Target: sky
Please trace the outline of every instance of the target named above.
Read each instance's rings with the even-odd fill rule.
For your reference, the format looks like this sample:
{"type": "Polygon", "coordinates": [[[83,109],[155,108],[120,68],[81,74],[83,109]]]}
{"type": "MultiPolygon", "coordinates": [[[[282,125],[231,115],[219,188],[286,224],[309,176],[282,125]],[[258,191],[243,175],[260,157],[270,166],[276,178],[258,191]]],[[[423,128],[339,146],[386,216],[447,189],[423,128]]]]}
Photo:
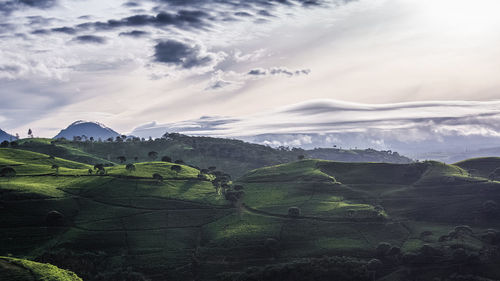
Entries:
{"type": "Polygon", "coordinates": [[[310,142],[311,134],[346,133],[360,132],[374,136],[368,142],[404,141],[409,135],[413,140],[444,139],[448,136],[478,136],[488,138],[499,138],[500,86],[500,19],[497,15],[500,5],[498,0],[246,0],[149,0],[135,1],[113,0],[0,0],[0,129],[25,136],[28,128],[32,128],[36,136],[51,137],[75,120],[99,121],[120,132],[148,135],[170,130],[228,137],[268,136],[277,134],[294,135],[291,140],[261,137],[257,141],[261,143],[299,145],[310,142]]]}

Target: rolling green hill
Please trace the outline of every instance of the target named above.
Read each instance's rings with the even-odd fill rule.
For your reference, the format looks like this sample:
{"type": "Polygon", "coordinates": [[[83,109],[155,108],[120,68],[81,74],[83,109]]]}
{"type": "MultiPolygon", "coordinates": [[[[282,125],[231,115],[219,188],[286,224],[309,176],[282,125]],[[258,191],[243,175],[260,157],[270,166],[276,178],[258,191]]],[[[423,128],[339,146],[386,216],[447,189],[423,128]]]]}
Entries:
{"type": "Polygon", "coordinates": [[[69,271],[60,269],[55,266],[48,264],[43,264],[26,260],[7,257],[0,257],[0,281],[83,281],[77,275],[69,271]]]}
{"type": "Polygon", "coordinates": [[[99,163],[108,164],[112,164],[113,162],[104,159],[91,154],[85,152],[72,146],[59,143],[53,143],[52,139],[35,138],[33,139],[24,139],[17,141],[19,145],[18,148],[20,149],[47,154],[53,156],[75,161],[87,164],[95,164],[99,163]]]}
{"type": "Polygon", "coordinates": [[[467,170],[473,175],[475,175],[487,178],[498,168],[500,168],[500,157],[486,157],[482,158],[475,158],[462,161],[455,164],[455,165],[467,170]]]}
{"type": "Polygon", "coordinates": [[[204,137],[195,137],[176,134],[170,134],[165,138],[145,141],[129,138],[125,141],[121,140],[112,142],[55,140],[47,139],[25,139],[19,141],[19,148],[89,164],[103,163],[108,164],[119,163],[118,157],[124,156],[127,163],[134,163],[154,160],[147,155],[151,151],[158,152],[158,161],[164,156],[168,156],[175,160],[181,159],[188,164],[204,168],[214,166],[236,177],[241,176],[252,169],[294,161],[300,156],[329,160],[351,162],[372,162],[411,163],[411,159],[390,151],[377,151],[372,149],[360,150],[346,150],[330,148],[323,148],[311,150],[282,148],[276,149],[261,145],[248,143],[238,140],[204,137]]]}
{"type": "Polygon", "coordinates": [[[489,265],[499,262],[495,250],[500,243],[499,222],[500,183],[471,174],[462,167],[435,162],[424,162],[405,164],[371,163],[348,163],[319,160],[302,160],[253,170],[223,187],[214,188],[212,181],[218,179],[216,171],[201,175],[198,169],[180,164],[180,171],[172,170],[173,162],[136,162],[133,170],[117,164],[98,174],[92,166],[23,150],[6,148],[0,150],[0,164],[19,170],[14,178],[0,178],[0,255],[9,255],[51,264],[71,270],[87,281],[109,280],[335,280],[404,280],[417,277],[427,281],[437,277],[449,280],[460,264],[459,274],[474,274],[489,278],[500,278],[500,272],[489,265]],[[55,162],[60,167],[58,174],[51,167],[55,162]],[[294,276],[295,272],[301,272],[303,279],[294,276]],[[241,197],[231,197],[237,190],[241,197]],[[374,257],[383,265],[378,267],[374,257]],[[153,178],[155,172],[162,177],[153,178]]]}

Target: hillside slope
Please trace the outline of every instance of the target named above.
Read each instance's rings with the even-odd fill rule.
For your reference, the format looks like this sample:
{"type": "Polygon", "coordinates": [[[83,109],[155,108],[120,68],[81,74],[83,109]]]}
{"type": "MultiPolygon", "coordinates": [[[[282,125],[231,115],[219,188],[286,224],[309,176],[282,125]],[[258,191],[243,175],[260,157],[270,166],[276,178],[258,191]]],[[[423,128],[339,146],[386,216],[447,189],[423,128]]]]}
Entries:
{"type": "MultiPolygon", "coordinates": [[[[176,134],[169,134],[167,138],[145,141],[131,140],[116,142],[77,142],[67,141],[57,142],[51,147],[22,146],[22,148],[28,149],[49,154],[64,157],[63,154],[54,154],[55,147],[61,147],[65,149],[72,148],[100,159],[106,159],[106,161],[117,162],[118,157],[122,156],[126,158],[128,162],[141,162],[154,160],[147,155],[151,151],[158,152],[158,160],[167,155],[174,160],[182,159],[186,163],[203,168],[214,166],[230,174],[235,178],[241,176],[252,169],[295,161],[300,156],[322,158],[332,160],[352,162],[382,162],[409,163],[411,160],[396,153],[371,150],[353,150],[323,149],[308,151],[300,149],[276,149],[269,147],[236,140],[205,137],[193,137],[176,134]],[[52,149],[50,153],[48,149],[52,149]]],[[[79,161],[90,163],[83,158],[79,161]]]]}
{"type": "Polygon", "coordinates": [[[466,272],[480,272],[483,277],[500,278],[500,272],[486,266],[500,261],[490,254],[500,242],[500,234],[490,229],[500,229],[498,208],[493,208],[500,200],[500,182],[470,176],[461,167],[435,162],[400,164],[374,163],[347,163],[316,160],[305,160],[256,169],[229,184],[234,187],[214,188],[211,174],[199,176],[200,170],[181,164],[181,171],[172,170],[174,163],[157,161],[134,163],[134,169],[127,170],[124,164],[106,168],[103,174],[87,173],[87,165],[61,159],[50,159],[47,155],[12,149],[2,149],[0,160],[14,168],[33,167],[13,178],[0,178],[0,225],[0,255],[12,254],[69,269],[88,281],[115,280],[301,280],[288,276],[286,272],[299,272],[308,280],[373,280],[366,270],[370,260],[377,257],[383,264],[383,269],[376,272],[377,279],[402,281],[417,276],[422,280],[431,280],[435,277],[447,279],[457,268],[457,263],[466,272]],[[483,261],[485,266],[454,259],[454,249],[463,249],[468,257],[476,256],[483,261]],[[49,174],[41,173],[55,161],[67,170],[49,174]],[[392,254],[380,252],[380,243],[388,243],[392,254]],[[237,190],[242,191],[240,199],[234,200],[227,196],[237,190]],[[324,276],[315,276],[319,265],[324,276]],[[154,173],[160,174],[162,178],[152,178],[154,173]],[[412,271],[416,264],[420,270],[412,271]]]}
{"type": "Polygon", "coordinates": [[[55,266],[48,264],[43,264],[26,260],[7,257],[0,257],[0,281],[82,281],[82,279],[72,272],[60,269],[55,266]]]}
{"type": "Polygon", "coordinates": [[[472,174],[487,178],[498,168],[500,168],[500,157],[485,157],[481,158],[474,158],[458,162],[455,165],[468,170],[472,174]]]}

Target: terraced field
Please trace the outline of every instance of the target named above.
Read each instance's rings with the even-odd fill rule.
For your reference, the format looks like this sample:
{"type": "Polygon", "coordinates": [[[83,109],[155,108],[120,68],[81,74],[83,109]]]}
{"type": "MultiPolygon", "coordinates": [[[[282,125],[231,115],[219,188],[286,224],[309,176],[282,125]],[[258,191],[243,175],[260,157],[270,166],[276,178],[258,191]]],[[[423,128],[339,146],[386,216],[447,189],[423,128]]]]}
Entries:
{"type": "MultiPolygon", "coordinates": [[[[377,278],[388,278],[403,267],[403,255],[419,255],[424,247],[443,250],[464,247],[468,253],[479,253],[496,246],[483,238],[491,228],[499,228],[498,209],[485,210],[484,203],[500,201],[500,183],[470,173],[466,168],[434,162],[403,164],[365,163],[345,163],[314,160],[306,160],[254,170],[228,185],[243,188],[244,196],[238,200],[227,201],[223,193],[213,187],[214,174],[199,175],[199,170],[182,164],[180,172],[172,170],[173,162],[135,162],[133,171],[124,165],[104,167],[105,172],[97,174],[92,166],[23,150],[0,149],[0,168],[11,167],[17,171],[16,177],[0,178],[0,255],[9,255],[53,264],[61,268],[72,270],[85,280],[125,280],[131,276],[137,280],[247,280],[240,275],[251,266],[259,268],[275,264],[274,270],[284,270],[279,266],[305,266],[304,258],[346,256],[360,260],[348,264],[365,264],[375,256],[384,262],[384,269],[377,273],[377,278]],[[379,243],[388,243],[399,250],[397,263],[387,257],[380,257],[379,243]],[[466,225],[468,235],[451,236],[457,226],[466,225]],[[289,214],[291,206],[300,211],[298,215],[289,214]],[[152,177],[156,172],[162,179],[152,177]]],[[[486,277],[500,277],[496,270],[485,270],[486,277]]],[[[336,259],[321,262],[341,262],[336,259]]]]}

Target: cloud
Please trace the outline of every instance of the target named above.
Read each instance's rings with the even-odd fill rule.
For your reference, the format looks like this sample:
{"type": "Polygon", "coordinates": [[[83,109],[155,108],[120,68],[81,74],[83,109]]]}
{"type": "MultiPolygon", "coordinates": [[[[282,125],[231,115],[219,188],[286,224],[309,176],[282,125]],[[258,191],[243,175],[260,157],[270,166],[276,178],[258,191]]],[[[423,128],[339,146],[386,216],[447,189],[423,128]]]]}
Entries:
{"type": "Polygon", "coordinates": [[[212,65],[218,62],[218,55],[204,51],[202,47],[198,45],[191,45],[173,40],[166,40],[168,41],[159,42],[155,47],[155,53],[154,55],[155,61],[172,65],[187,69],[212,65]]]}
{"type": "Polygon", "coordinates": [[[118,35],[123,36],[125,36],[138,38],[139,37],[143,37],[150,34],[149,32],[138,30],[131,30],[133,31],[126,32],[122,32],[118,35]]]}
{"type": "Polygon", "coordinates": [[[157,27],[172,26],[179,28],[189,28],[193,27],[198,28],[204,28],[210,25],[203,20],[209,16],[209,14],[205,12],[197,10],[181,10],[175,13],[161,12],[155,16],[144,14],[140,14],[127,17],[117,20],[114,19],[103,22],[104,21],[90,22],[84,23],[77,25],[77,29],[86,29],[93,28],[96,30],[110,30],[123,27],[153,26],[157,27]]]}
{"type": "Polygon", "coordinates": [[[266,70],[262,68],[255,68],[257,69],[253,69],[248,72],[249,75],[262,76],[266,75],[268,74],[267,70],[266,70]]]}
{"type": "Polygon", "coordinates": [[[84,43],[99,44],[105,44],[107,40],[105,37],[92,35],[80,35],[82,36],[78,36],[73,39],[74,42],[84,43]]]}
{"type": "Polygon", "coordinates": [[[57,28],[52,28],[51,31],[54,32],[58,32],[68,34],[74,34],[76,33],[76,29],[69,27],[61,27],[57,28]]]}
{"type": "Polygon", "coordinates": [[[30,8],[45,9],[54,7],[57,3],[57,1],[55,0],[8,0],[4,1],[0,1],[0,12],[2,12],[6,14],[9,14],[14,11],[17,10],[28,8],[30,8]]]}
{"type": "Polygon", "coordinates": [[[157,137],[153,132],[161,131],[178,132],[186,134],[237,138],[249,141],[276,146],[282,145],[299,146],[309,148],[325,146],[330,147],[335,144],[345,147],[373,147],[381,149],[397,149],[407,153],[418,150],[427,151],[432,148],[455,149],[473,145],[477,146],[491,145],[500,142],[500,101],[482,102],[459,101],[413,102],[375,105],[371,104],[349,103],[330,100],[315,100],[283,107],[275,110],[237,118],[223,117],[213,117],[168,124],[155,124],[140,131],[134,130],[133,134],[148,134],[157,137]]]}
{"type": "Polygon", "coordinates": [[[285,67],[272,67],[274,68],[267,69],[261,68],[257,68],[253,69],[248,72],[248,75],[257,76],[279,75],[284,75],[290,77],[302,75],[307,75],[311,73],[310,69],[295,70],[291,70],[285,67]]]}
{"type": "Polygon", "coordinates": [[[220,79],[215,81],[214,81],[204,90],[217,90],[228,87],[229,86],[233,84],[233,82],[227,81],[220,79]]]}

